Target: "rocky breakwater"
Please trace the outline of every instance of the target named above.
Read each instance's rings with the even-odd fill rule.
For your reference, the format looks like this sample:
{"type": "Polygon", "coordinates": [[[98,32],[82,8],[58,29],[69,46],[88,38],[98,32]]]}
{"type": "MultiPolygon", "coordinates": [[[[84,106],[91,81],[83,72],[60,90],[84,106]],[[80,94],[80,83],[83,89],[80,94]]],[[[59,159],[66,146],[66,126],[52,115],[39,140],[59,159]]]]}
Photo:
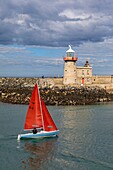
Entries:
{"type": "MultiPolygon", "coordinates": [[[[55,87],[55,86],[51,88],[46,87],[44,88],[40,88],[40,92],[41,96],[44,100],[47,105],[84,105],[93,104],[97,102],[112,101],[113,101],[113,94],[109,93],[104,89],[97,88],[83,87],[78,87],[80,88],[74,87],[55,87]]],[[[32,78],[1,78],[0,81],[0,101],[7,103],[20,104],[28,104],[30,99],[31,94],[34,86],[37,80],[38,79],[32,78]]]]}
{"type": "Polygon", "coordinates": [[[32,90],[34,85],[34,84],[39,80],[35,78],[0,78],[0,101],[7,103],[20,104],[27,104],[29,102],[32,90]]]}
{"type": "Polygon", "coordinates": [[[40,90],[42,98],[45,100],[46,104],[57,105],[86,105],[93,104],[97,102],[113,101],[113,95],[106,92],[104,89],[95,88],[79,87],[81,88],[71,87],[59,89],[57,86],[57,88],[47,89],[42,89],[40,90]]]}

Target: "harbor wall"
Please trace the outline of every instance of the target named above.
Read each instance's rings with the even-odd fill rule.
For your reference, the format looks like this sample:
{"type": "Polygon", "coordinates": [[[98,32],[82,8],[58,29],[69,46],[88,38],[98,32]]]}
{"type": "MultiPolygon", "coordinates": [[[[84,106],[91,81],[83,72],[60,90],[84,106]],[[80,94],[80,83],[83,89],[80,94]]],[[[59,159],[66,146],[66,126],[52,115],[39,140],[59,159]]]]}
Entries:
{"type": "Polygon", "coordinates": [[[100,84],[102,86],[98,86],[98,84],[93,84],[89,86],[64,86],[62,82],[63,82],[63,78],[0,78],[0,101],[2,102],[18,104],[28,104],[30,99],[31,94],[34,86],[36,82],[39,84],[41,97],[42,97],[47,105],[76,105],[93,104],[97,102],[100,102],[113,101],[113,90],[112,85],[106,83],[106,84],[100,84]],[[105,85],[106,85],[106,89],[105,86],[105,85]]]}
{"type": "MultiPolygon", "coordinates": [[[[33,87],[37,82],[41,88],[50,87],[50,88],[53,87],[57,86],[62,88],[65,87],[72,86],[76,87],[80,87],[81,86],[81,82],[74,85],[75,84],[71,85],[63,85],[63,78],[59,77],[58,78],[54,77],[46,78],[12,78],[14,77],[10,78],[8,78],[2,77],[4,78],[0,78],[0,86],[7,86],[11,87],[10,86],[14,87],[18,86],[25,87],[33,87]]],[[[107,89],[108,90],[112,90],[113,88],[113,76],[92,76],[92,80],[90,84],[84,84],[85,87],[94,87],[94,86],[107,89]]]]}

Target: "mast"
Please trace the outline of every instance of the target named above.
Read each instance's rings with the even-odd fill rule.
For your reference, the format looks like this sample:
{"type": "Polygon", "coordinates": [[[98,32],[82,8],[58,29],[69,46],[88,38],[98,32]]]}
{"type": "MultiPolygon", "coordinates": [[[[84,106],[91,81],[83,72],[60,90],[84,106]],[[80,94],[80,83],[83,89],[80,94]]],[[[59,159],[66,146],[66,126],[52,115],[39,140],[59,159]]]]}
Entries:
{"type": "Polygon", "coordinates": [[[44,120],[42,111],[42,107],[40,95],[38,84],[37,82],[37,86],[39,97],[40,107],[41,111],[42,121],[43,129],[45,130],[44,124],[44,120]]]}

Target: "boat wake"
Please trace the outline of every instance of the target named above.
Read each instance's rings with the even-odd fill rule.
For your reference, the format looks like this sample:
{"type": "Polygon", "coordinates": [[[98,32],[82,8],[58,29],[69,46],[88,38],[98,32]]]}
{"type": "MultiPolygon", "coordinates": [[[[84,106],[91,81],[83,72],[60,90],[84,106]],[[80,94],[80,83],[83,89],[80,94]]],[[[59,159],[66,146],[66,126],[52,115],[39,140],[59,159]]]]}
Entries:
{"type": "Polygon", "coordinates": [[[103,168],[108,168],[113,169],[113,164],[112,164],[105,162],[97,160],[92,160],[84,157],[78,156],[72,155],[74,154],[68,153],[70,154],[62,154],[63,159],[70,161],[72,161],[82,164],[89,164],[87,165],[92,164],[95,166],[97,166],[103,168]]]}
{"type": "Polygon", "coordinates": [[[17,139],[17,135],[0,135],[0,140],[12,140],[17,139]]]}

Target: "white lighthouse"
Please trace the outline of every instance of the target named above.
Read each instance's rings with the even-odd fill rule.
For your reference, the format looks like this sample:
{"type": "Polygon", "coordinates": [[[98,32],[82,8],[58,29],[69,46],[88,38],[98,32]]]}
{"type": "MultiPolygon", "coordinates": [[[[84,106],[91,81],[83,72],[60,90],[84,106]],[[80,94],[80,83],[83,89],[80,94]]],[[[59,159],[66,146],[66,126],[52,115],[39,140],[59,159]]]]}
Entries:
{"type": "Polygon", "coordinates": [[[75,52],[71,47],[69,44],[69,48],[66,52],[66,57],[64,57],[64,73],[63,84],[66,85],[73,85],[77,83],[77,75],[76,62],[78,58],[76,57],[75,56],[75,52]]]}

